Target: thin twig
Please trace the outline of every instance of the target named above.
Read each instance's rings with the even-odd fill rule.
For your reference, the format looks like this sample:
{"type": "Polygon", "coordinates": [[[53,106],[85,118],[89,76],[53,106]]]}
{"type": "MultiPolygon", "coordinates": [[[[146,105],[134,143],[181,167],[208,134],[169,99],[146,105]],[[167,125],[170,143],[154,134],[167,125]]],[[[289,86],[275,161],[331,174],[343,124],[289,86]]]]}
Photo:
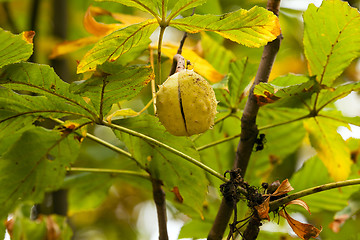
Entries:
{"type": "Polygon", "coordinates": [[[69,172],[84,172],[101,173],[105,173],[119,175],[124,175],[140,177],[145,179],[150,180],[149,174],[145,173],[127,170],[112,169],[96,168],[90,168],[74,167],[70,167],[65,169],[69,172]]]}
{"type": "Polygon", "coordinates": [[[165,193],[162,188],[162,183],[161,181],[156,179],[152,179],[153,194],[153,198],[156,206],[158,219],[159,231],[159,240],[168,240],[167,223],[166,204],[165,193]]]}
{"type": "Polygon", "coordinates": [[[138,137],[149,143],[151,145],[161,147],[179,156],[197,166],[201,168],[210,174],[216,177],[225,182],[229,181],[225,178],[225,177],[206,165],[195,159],[172,147],[166,144],[151,137],[133,130],[124,127],[119,125],[113,124],[111,124],[103,120],[102,124],[111,128],[128,134],[133,136],[138,137]]]}

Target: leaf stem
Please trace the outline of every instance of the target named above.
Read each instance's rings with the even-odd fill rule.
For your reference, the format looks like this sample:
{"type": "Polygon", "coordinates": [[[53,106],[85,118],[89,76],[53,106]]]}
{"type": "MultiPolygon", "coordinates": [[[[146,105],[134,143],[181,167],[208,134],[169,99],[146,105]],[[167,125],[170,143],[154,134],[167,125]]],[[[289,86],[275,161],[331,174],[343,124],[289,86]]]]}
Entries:
{"type": "Polygon", "coordinates": [[[276,200],[271,202],[270,203],[270,211],[273,211],[277,209],[281,206],[293,200],[306,196],[316,193],[336,188],[354,185],[359,185],[360,183],[360,178],[356,179],[354,179],[336,182],[321,185],[307,189],[298,192],[287,196],[276,200]]]}
{"type": "Polygon", "coordinates": [[[161,83],[161,55],[162,43],[166,26],[164,26],[160,25],[160,30],[158,44],[157,64],[156,84],[156,85],[160,85],[161,83]]]}
{"type": "Polygon", "coordinates": [[[236,138],[240,137],[241,134],[237,134],[237,135],[232,136],[221,139],[210,143],[199,147],[195,149],[198,151],[201,151],[216,145],[232,140],[236,138]]]}
{"type": "MultiPolygon", "coordinates": [[[[240,137],[241,133],[240,134],[236,134],[236,135],[224,138],[210,143],[196,148],[197,151],[201,151],[219,144],[232,140],[236,138],[240,137]]],[[[310,117],[310,115],[305,115],[307,116],[299,117],[299,118],[283,122],[271,125],[267,125],[262,127],[258,127],[259,132],[260,131],[276,127],[287,124],[295,122],[306,118],[310,117]]],[[[227,116],[223,117],[226,118],[227,116]]],[[[221,120],[223,120],[222,118],[221,120]]]]}
{"type": "Polygon", "coordinates": [[[281,126],[283,125],[292,123],[298,121],[311,117],[308,113],[307,115],[294,119],[283,122],[270,125],[266,125],[261,127],[258,127],[259,132],[260,131],[276,127],[281,126]]]}
{"type": "MultiPolygon", "coordinates": [[[[127,157],[136,162],[137,165],[142,169],[144,169],[144,167],[128,152],[114,145],[113,145],[106,141],[93,135],[89,133],[86,133],[86,138],[90,139],[112,150],[122,155],[127,157]]],[[[54,121],[60,124],[62,124],[65,122],[59,119],[51,118],[54,121]]],[[[74,133],[80,135],[78,136],[82,136],[82,134],[75,131],[74,133]]]]}
{"type": "Polygon", "coordinates": [[[204,170],[210,174],[225,182],[229,181],[225,178],[225,177],[206,165],[195,159],[174,148],[146,135],[119,125],[113,124],[111,124],[105,121],[103,121],[103,125],[107,126],[111,128],[119,131],[124,132],[133,136],[138,137],[146,141],[150,144],[156,146],[161,147],[179,156],[204,170]]]}
{"type": "Polygon", "coordinates": [[[149,174],[145,173],[127,170],[112,169],[94,168],[73,167],[68,167],[66,170],[69,172],[85,172],[102,173],[117,174],[124,175],[135,176],[140,177],[145,179],[150,180],[150,178],[149,174]]]}

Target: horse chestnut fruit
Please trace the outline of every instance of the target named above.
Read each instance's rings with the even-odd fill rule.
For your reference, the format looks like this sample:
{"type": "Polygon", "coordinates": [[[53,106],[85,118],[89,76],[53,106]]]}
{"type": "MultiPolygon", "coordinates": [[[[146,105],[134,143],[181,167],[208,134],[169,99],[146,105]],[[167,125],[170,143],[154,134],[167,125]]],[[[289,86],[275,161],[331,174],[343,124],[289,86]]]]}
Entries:
{"type": "Polygon", "coordinates": [[[217,102],[215,97],[215,93],[210,85],[203,77],[191,70],[184,69],[168,77],[168,79],[163,84],[159,86],[159,90],[157,93],[156,100],[157,114],[160,121],[171,134],[178,136],[190,136],[194,134],[198,134],[204,132],[213,126],[216,113],[217,102]]]}

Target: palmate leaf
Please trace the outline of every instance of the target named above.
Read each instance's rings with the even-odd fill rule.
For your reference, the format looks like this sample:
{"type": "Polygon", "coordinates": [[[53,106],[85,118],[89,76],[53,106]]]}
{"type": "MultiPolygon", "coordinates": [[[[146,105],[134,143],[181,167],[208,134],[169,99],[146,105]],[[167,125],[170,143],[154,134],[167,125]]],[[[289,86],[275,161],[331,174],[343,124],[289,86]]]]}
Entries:
{"type": "Polygon", "coordinates": [[[12,210],[20,201],[32,201],[39,202],[46,191],[57,189],[61,184],[66,172],[65,167],[76,159],[79,150],[80,144],[73,136],[62,136],[60,132],[49,131],[39,127],[35,127],[18,135],[17,139],[13,139],[13,145],[9,148],[7,152],[0,157],[0,182],[3,188],[0,194],[0,202],[2,206],[0,213],[2,217],[12,210]]]}
{"type": "Polygon", "coordinates": [[[191,33],[195,33],[205,31],[211,31],[231,40],[249,47],[259,47],[264,45],[268,42],[274,40],[280,33],[280,28],[278,18],[271,12],[263,8],[255,6],[249,10],[240,9],[234,12],[224,14],[219,16],[215,15],[195,15],[181,19],[176,19],[171,21],[170,26],[177,28],[177,29],[191,33]]]}
{"type": "Polygon", "coordinates": [[[162,2],[168,3],[166,2],[168,1],[154,0],[95,0],[99,2],[110,1],[120,3],[127,6],[134,7],[135,7],[143,11],[148,12],[157,18],[161,16],[162,8],[162,2]]]}
{"type": "Polygon", "coordinates": [[[26,60],[30,57],[33,52],[32,36],[33,37],[35,32],[24,32],[18,35],[13,34],[0,28],[0,68],[6,65],[26,60]]]}
{"type": "Polygon", "coordinates": [[[96,71],[96,66],[108,61],[112,62],[119,58],[123,54],[128,52],[147,41],[158,25],[156,20],[152,19],[138,24],[134,24],[124,28],[118,30],[113,32],[102,39],[88,52],[87,52],[83,58],[80,62],[77,68],[77,73],[83,73],[89,71],[96,71]]]}
{"type": "Polygon", "coordinates": [[[91,99],[91,102],[98,111],[99,112],[105,115],[107,114],[113,104],[123,100],[129,100],[138,94],[154,76],[151,66],[138,66],[122,67],[118,65],[116,66],[112,66],[113,70],[103,74],[103,76],[96,76],[80,83],[80,84],[76,82],[71,85],[71,90],[76,93],[82,95],[91,99]]]}
{"type": "MultiPolygon", "coordinates": [[[[69,84],[61,80],[56,74],[53,69],[46,65],[35,64],[31,63],[17,63],[6,67],[3,77],[0,80],[0,85],[9,89],[33,92],[45,96],[46,98],[42,104],[40,99],[25,97],[26,96],[11,95],[16,99],[24,98],[22,101],[30,101],[28,104],[23,103],[24,105],[24,111],[31,111],[31,107],[35,111],[40,109],[45,110],[48,106],[48,110],[52,111],[58,109],[62,111],[76,115],[80,115],[93,120],[97,118],[95,109],[84,101],[80,96],[70,93],[69,88],[69,84]],[[37,101],[35,103],[31,103],[31,101],[37,101]],[[37,108],[36,104],[40,104],[37,108]]],[[[2,109],[6,109],[6,105],[1,105],[2,109]]],[[[22,109],[17,109],[19,114],[22,109]]],[[[14,106],[16,105],[13,100],[14,106]]]]}
{"type": "Polygon", "coordinates": [[[330,86],[335,79],[340,75],[353,59],[360,56],[360,14],[357,9],[350,7],[347,2],[336,0],[325,0],[318,9],[312,3],[304,14],[304,21],[305,25],[304,34],[304,47],[305,55],[308,61],[308,67],[311,75],[316,75],[319,82],[326,85],[330,86]]]}
{"type": "Polygon", "coordinates": [[[335,181],[339,181],[347,179],[350,173],[350,168],[352,164],[350,157],[350,151],[342,137],[337,133],[337,129],[339,125],[338,122],[333,120],[322,117],[313,117],[315,118],[305,119],[304,124],[305,128],[308,132],[311,144],[316,150],[320,159],[324,164],[328,171],[330,175],[335,181]]]}
{"type": "MultiPolygon", "coordinates": [[[[170,191],[178,188],[179,192],[183,199],[183,204],[176,204],[184,213],[192,215],[195,213],[201,214],[202,205],[206,195],[208,182],[205,176],[204,171],[199,168],[167,150],[149,143],[140,138],[116,131],[115,134],[124,142],[131,153],[138,162],[149,171],[153,178],[159,179],[163,182],[166,189],[170,191]]],[[[198,153],[195,149],[193,143],[185,137],[180,138],[172,135],[165,130],[156,117],[144,114],[141,116],[127,119],[114,121],[115,123],[139,132],[151,137],[172,147],[196,159],[200,158],[198,153]]],[[[171,197],[170,200],[175,198],[171,197]]]]}

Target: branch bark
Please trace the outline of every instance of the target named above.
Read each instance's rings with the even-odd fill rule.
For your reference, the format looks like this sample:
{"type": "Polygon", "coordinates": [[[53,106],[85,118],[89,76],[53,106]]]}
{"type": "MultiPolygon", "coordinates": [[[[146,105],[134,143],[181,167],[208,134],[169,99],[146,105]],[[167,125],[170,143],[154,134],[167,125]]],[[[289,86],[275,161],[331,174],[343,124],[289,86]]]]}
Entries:
{"type": "Polygon", "coordinates": [[[156,205],[158,219],[159,231],[159,240],[168,240],[167,223],[166,207],[166,203],[165,194],[161,186],[162,186],[162,182],[161,181],[156,179],[152,179],[153,194],[153,198],[156,205]]]}
{"type": "MultiPolygon", "coordinates": [[[[233,169],[240,168],[241,170],[241,175],[244,177],[246,173],[247,167],[253,150],[254,144],[258,134],[258,129],[256,123],[256,119],[259,109],[256,99],[253,93],[255,86],[262,82],[267,82],[276,56],[279,49],[282,36],[281,35],[265,46],[256,76],[248,97],[247,103],[246,103],[241,121],[241,133],[240,140],[238,145],[234,162],[233,169]]],[[[215,220],[208,236],[208,240],[221,240],[232,214],[233,207],[233,203],[229,203],[223,198],[215,220]]],[[[268,0],[267,9],[271,11],[278,16],[280,7],[280,0],[268,0]]],[[[251,224],[247,226],[252,226],[258,228],[258,224],[251,224]]],[[[248,232],[254,231],[257,229],[247,229],[248,232]]]]}

